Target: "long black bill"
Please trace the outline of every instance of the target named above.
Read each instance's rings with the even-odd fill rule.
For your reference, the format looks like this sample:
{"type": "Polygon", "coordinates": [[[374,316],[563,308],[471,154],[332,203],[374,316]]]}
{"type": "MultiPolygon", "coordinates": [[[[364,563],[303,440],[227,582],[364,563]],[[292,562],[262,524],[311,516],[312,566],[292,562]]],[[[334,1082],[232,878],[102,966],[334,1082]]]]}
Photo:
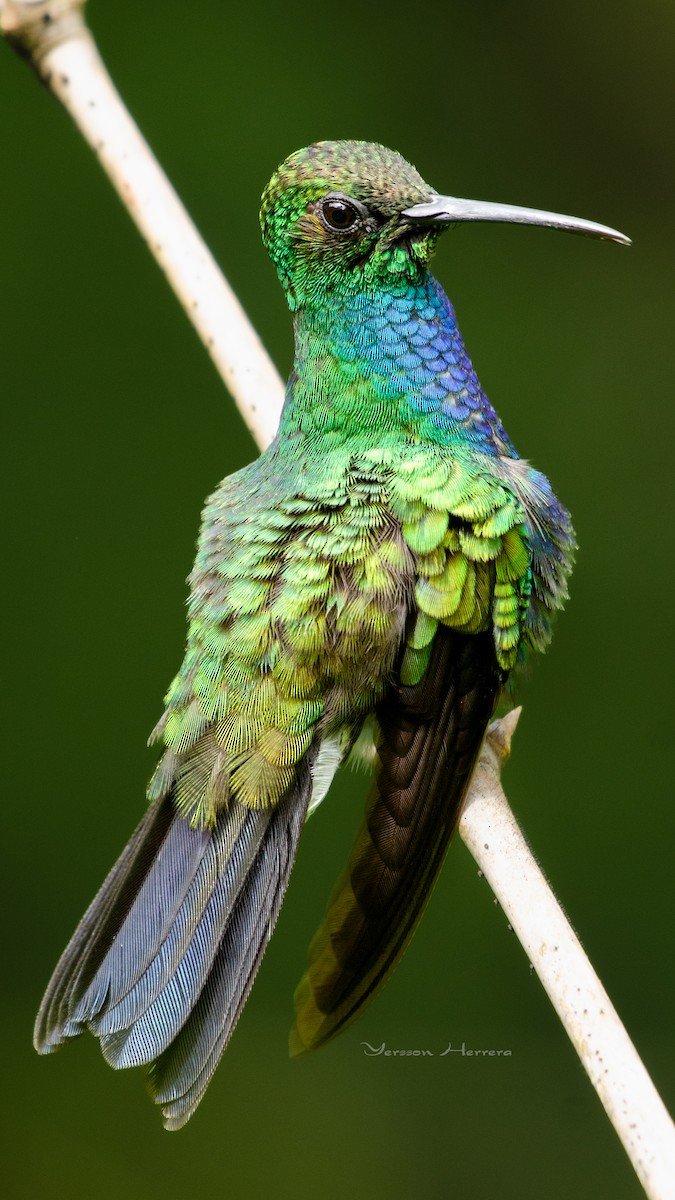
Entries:
{"type": "Polygon", "coordinates": [[[580,235],[613,241],[625,245],[631,245],[631,239],[615,229],[584,219],[525,207],[445,196],[433,196],[429,202],[418,204],[404,211],[401,216],[412,222],[429,223],[449,223],[473,221],[488,222],[515,223],[561,229],[580,235]]]}

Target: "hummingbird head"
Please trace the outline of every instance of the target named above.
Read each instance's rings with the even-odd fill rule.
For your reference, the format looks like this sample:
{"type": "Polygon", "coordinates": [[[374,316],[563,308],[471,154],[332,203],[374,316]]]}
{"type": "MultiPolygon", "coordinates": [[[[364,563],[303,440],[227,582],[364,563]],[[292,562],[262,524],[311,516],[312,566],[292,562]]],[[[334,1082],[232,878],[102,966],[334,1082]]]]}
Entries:
{"type": "Polygon", "coordinates": [[[291,308],[325,301],[328,294],[337,288],[349,291],[376,288],[396,278],[414,280],[424,269],[431,256],[441,227],[432,223],[413,224],[403,216],[405,210],[434,198],[434,191],[401,155],[380,145],[365,142],[322,141],[294,153],[278,168],[263,194],[260,218],[264,243],[276,267],[291,308]]]}
{"type": "Polygon", "coordinates": [[[406,283],[414,284],[424,274],[441,231],[460,221],[496,221],[543,225],[629,244],[629,239],[614,230],[588,221],[532,209],[439,195],[400,154],[375,143],[324,140],[294,153],[281,164],[263,193],[260,215],[263,240],[278,273],[291,308],[325,304],[331,293],[365,291],[406,283]]]}

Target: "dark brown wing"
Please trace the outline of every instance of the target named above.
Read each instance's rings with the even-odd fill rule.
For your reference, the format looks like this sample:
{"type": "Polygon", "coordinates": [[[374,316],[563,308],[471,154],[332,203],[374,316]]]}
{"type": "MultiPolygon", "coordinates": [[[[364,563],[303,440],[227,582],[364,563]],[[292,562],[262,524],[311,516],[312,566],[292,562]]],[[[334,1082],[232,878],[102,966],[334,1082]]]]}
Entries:
{"type": "Polygon", "coordinates": [[[444,858],[478,754],[504,678],[497,665],[491,633],[467,635],[439,626],[426,675],[416,686],[393,686],[377,713],[380,732],[377,769],[364,820],[344,872],[332,894],[324,921],[310,946],[307,971],[296,992],[296,1023],[289,1040],[292,1055],[315,1049],[338,1034],[372,1000],[401,957],[419,921],[444,858]]]}

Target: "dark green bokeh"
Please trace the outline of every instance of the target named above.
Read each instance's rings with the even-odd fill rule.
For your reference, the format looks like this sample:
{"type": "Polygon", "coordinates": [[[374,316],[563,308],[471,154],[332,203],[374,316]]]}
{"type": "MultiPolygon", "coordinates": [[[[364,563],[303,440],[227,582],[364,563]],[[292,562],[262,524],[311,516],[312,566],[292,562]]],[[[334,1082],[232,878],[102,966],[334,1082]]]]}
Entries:
{"type": "MultiPolygon", "coordinates": [[[[219,478],[249,460],[254,450],[201,347],[79,135],[18,59],[0,45],[2,236],[0,241],[5,547],[4,555],[5,979],[2,996],[4,1130],[11,1199],[61,1193],[76,1200],[197,1195],[327,1197],[638,1197],[642,1193],[546,999],[464,847],[456,843],[416,940],[381,1000],[333,1046],[299,1063],[285,1057],[292,996],[310,938],[358,821],[365,781],[347,774],[306,832],[280,924],[235,1038],[194,1121],[181,1135],[164,1134],[136,1073],[112,1075],[91,1038],[50,1060],[39,1060],[29,1047],[33,1015],[55,959],[142,811],[144,784],[154,760],[143,744],[182,652],[185,590],[202,500],[219,478]],[[365,1058],[361,1041],[438,1051],[449,1043],[512,1049],[510,1060],[365,1058]]],[[[510,799],[654,1078],[668,1098],[673,969],[668,940],[672,869],[670,738],[672,734],[672,232],[675,18],[667,0],[606,5],[505,3],[284,6],[230,12],[219,0],[97,1],[89,15],[112,74],[284,373],[291,356],[290,321],[258,236],[257,199],[275,164],[292,150],[322,136],[376,139],[403,152],[439,190],[563,211],[607,222],[635,238],[631,251],[546,231],[464,226],[443,239],[437,263],[482,380],[520,451],[545,470],[574,515],[581,547],[568,610],[559,622],[552,651],[520,688],[525,711],[506,781],[510,799]]]]}

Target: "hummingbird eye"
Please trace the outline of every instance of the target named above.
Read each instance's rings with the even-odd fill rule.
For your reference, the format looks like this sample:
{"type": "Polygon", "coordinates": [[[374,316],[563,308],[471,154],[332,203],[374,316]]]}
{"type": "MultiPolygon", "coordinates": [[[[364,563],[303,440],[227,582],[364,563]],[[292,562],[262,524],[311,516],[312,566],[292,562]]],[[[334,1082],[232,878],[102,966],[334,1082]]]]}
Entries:
{"type": "Polygon", "coordinates": [[[319,210],[321,218],[328,229],[339,232],[345,232],[351,230],[358,222],[361,214],[353,204],[344,199],[332,197],[323,201],[319,210]]]}

